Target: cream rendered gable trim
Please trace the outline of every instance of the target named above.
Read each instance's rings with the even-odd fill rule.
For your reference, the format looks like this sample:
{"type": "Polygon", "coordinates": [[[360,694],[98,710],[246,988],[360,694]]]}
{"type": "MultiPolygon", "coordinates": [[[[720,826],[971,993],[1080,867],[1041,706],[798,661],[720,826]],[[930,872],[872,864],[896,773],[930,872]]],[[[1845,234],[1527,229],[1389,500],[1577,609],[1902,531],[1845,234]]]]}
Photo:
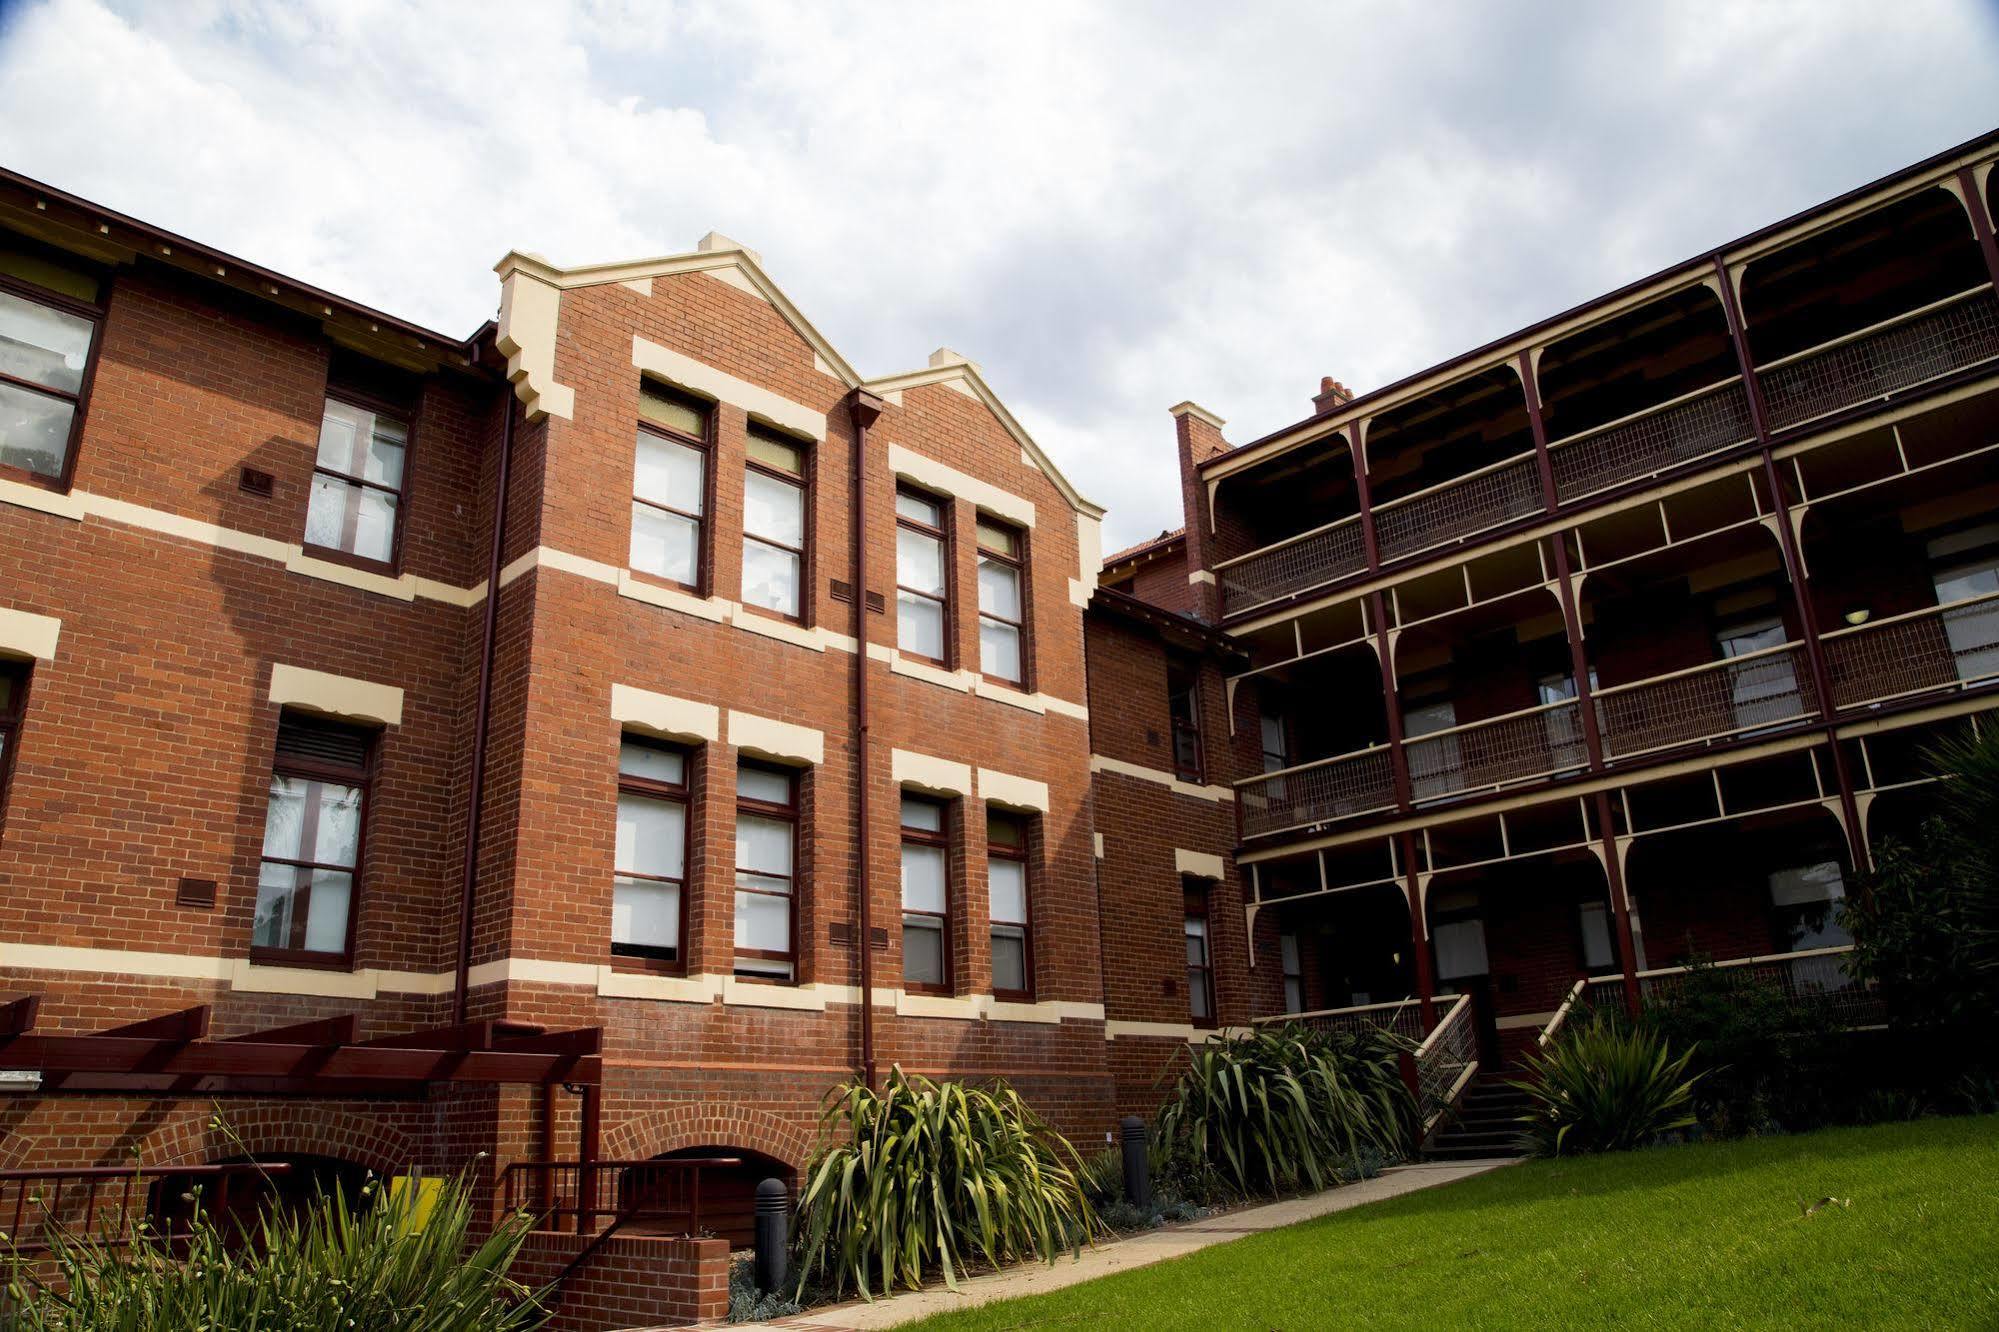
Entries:
{"type": "MultiPolygon", "coordinates": [[[[848,361],[820,333],[766,273],[755,253],[711,233],[712,243],[729,246],[660,257],[568,267],[557,266],[541,257],[517,251],[509,252],[495,267],[503,282],[503,321],[505,313],[504,285],[518,274],[557,291],[616,283],[634,283],[683,274],[704,273],[768,301],[812,349],[819,362],[846,387],[859,387],[864,382],[848,361]]],[[[509,375],[513,378],[513,354],[504,344],[500,350],[509,354],[509,375]]]]}
{"type": "Polygon", "coordinates": [[[732,709],[727,714],[727,741],[740,750],[771,759],[815,765],[823,764],[824,744],[823,732],[813,729],[732,709]]]}
{"type": "Polygon", "coordinates": [[[1069,596],[1072,604],[1081,607],[1087,606],[1097,586],[1103,563],[1102,552],[1101,517],[1077,510],[1076,517],[1079,575],[1068,580],[1069,596]]]}
{"type": "Polygon", "coordinates": [[[892,780],[899,786],[905,786],[932,793],[970,799],[974,791],[973,770],[970,765],[912,751],[897,748],[892,750],[892,780]]]}
{"type": "Polygon", "coordinates": [[[28,970],[57,971],[216,983],[248,992],[368,999],[385,992],[436,995],[450,992],[456,982],[452,972],[425,973],[365,968],[350,972],[254,965],[246,959],[92,947],[77,947],[0,941],[0,967],[28,970]]]}
{"type": "Polygon", "coordinates": [[[611,692],[611,716],[614,721],[659,737],[687,741],[719,741],[721,732],[719,709],[715,706],[615,683],[611,692]]]}
{"type": "Polygon", "coordinates": [[[496,268],[501,280],[501,302],[496,328],[496,347],[506,358],[506,374],[531,421],[546,415],[572,419],[574,408],[574,389],[555,380],[554,369],[561,285],[526,265],[513,263],[517,256],[509,253],[496,268]]]}
{"type": "Polygon", "coordinates": [[[1035,507],[1032,502],[914,451],[900,444],[890,443],[887,450],[888,464],[894,474],[926,488],[954,497],[967,499],[979,507],[1030,529],[1035,526],[1035,507]]]}
{"type": "Polygon", "coordinates": [[[51,661],[55,660],[62,622],[59,618],[20,610],[0,608],[0,653],[18,654],[38,660],[51,661]]]}
{"type": "Polygon", "coordinates": [[[827,432],[825,415],[664,346],[633,335],[632,364],[643,373],[659,376],[677,387],[731,404],[774,426],[824,442],[827,432]]]}
{"type": "Polygon", "coordinates": [[[1090,761],[1092,773],[1114,773],[1167,786],[1175,793],[1213,801],[1232,801],[1236,797],[1232,789],[1218,786],[1199,786],[1182,781],[1170,773],[1100,755],[1093,754],[1090,761]]]}
{"type": "Polygon", "coordinates": [[[884,990],[877,988],[877,1006],[891,1006],[898,1016],[931,1019],[1004,1022],[1054,1025],[1066,1020],[1102,1022],[1106,1011],[1101,1004],[1056,1000],[1022,1003],[996,1000],[991,994],[955,996],[912,994],[897,988],[887,996],[889,1003],[884,1004],[884,990]]]}
{"type": "Polygon", "coordinates": [[[279,705],[296,707],[352,721],[397,726],[402,723],[404,691],[400,688],[280,663],[272,664],[268,701],[279,705]]]}
{"type": "Polygon", "coordinates": [[[883,397],[934,384],[961,386],[983,403],[1020,447],[1027,461],[1048,478],[1073,509],[1100,518],[1105,510],[1082,496],[988,386],[977,365],[946,348],[933,353],[927,368],[869,381],[863,386],[883,397]]]}
{"type": "Polygon", "coordinates": [[[1050,806],[1048,785],[1044,782],[1029,779],[986,768],[979,768],[976,775],[978,793],[983,800],[1009,808],[1046,814],[1050,806]]]}
{"type": "Polygon", "coordinates": [[[1185,415],[1204,422],[1219,431],[1225,427],[1226,421],[1213,412],[1189,400],[1184,400],[1168,409],[1170,415],[1176,418],[1185,415]]]}

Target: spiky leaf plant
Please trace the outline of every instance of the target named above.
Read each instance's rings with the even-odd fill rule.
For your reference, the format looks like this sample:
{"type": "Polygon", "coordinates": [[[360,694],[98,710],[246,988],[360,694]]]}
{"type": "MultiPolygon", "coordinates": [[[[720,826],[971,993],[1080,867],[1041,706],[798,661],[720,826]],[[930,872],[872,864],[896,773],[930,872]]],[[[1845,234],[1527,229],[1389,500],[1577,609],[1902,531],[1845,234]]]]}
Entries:
{"type": "Polygon", "coordinates": [[[1528,1094],[1532,1107],[1522,1118],[1521,1146],[1536,1155],[1553,1156],[1624,1150],[1647,1145],[1696,1123],[1692,1096],[1703,1075],[1685,1075],[1695,1050],[1691,1047],[1675,1056],[1666,1041],[1654,1031],[1626,1023],[1606,1014],[1594,1014],[1579,1025],[1568,1026],[1546,1052],[1525,1058],[1529,1077],[1511,1084],[1528,1094]]]}
{"type": "Polygon", "coordinates": [[[475,1209],[468,1181],[463,1177],[443,1180],[425,1209],[417,1188],[384,1191],[377,1180],[351,1201],[338,1187],[296,1210],[273,1205],[241,1236],[197,1203],[189,1234],[170,1241],[138,1225],[123,1237],[81,1233],[46,1217],[47,1255],[32,1260],[16,1253],[9,1265],[5,1327],[26,1332],[157,1332],[161,1329],[255,1329],[265,1332],[522,1332],[546,1321],[534,1294],[507,1276],[532,1222],[523,1214],[506,1218],[476,1245],[467,1244],[475,1209]]]}
{"type": "Polygon", "coordinates": [[[1157,1149],[1167,1157],[1188,1157],[1212,1170],[1228,1190],[1246,1195],[1326,1188],[1337,1181],[1340,1166],[1370,1149],[1389,1159],[1405,1155],[1411,1142],[1416,1109],[1399,1073],[1398,1057],[1406,1045],[1391,1034],[1330,1035],[1294,1023],[1197,1046],[1157,1116],[1157,1149]]]}
{"type": "Polygon", "coordinates": [[[821,1143],[805,1171],[794,1229],[798,1290],[815,1281],[836,1295],[852,1290],[870,1299],[899,1285],[914,1289],[939,1273],[952,1288],[969,1261],[998,1266],[1028,1259],[1054,1260],[1065,1249],[1076,1249],[1097,1229],[1095,1214],[1080,1185],[1082,1162],[1076,1151],[1003,1082],[984,1088],[906,1075],[897,1067],[878,1093],[857,1082],[842,1089],[821,1118],[821,1143]]]}

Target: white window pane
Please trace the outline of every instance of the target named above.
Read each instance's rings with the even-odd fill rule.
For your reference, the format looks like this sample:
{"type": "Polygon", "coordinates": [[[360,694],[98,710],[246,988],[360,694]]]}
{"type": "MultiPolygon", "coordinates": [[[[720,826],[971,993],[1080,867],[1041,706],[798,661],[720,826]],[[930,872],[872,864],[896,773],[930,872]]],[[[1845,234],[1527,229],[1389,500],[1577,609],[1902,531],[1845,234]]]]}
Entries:
{"type": "Polygon", "coordinates": [[[984,674],[1000,679],[1018,682],[1022,679],[1020,632],[1015,626],[981,618],[980,626],[981,669],[984,674]]]}
{"type": "Polygon", "coordinates": [[[1026,973],[1026,948],[1024,934],[1016,927],[1007,927],[993,930],[991,948],[993,984],[996,991],[1025,991],[1028,987],[1026,973]]]}
{"type": "Polygon", "coordinates": [[[896,497],[896,511],[898,515],[939,528],[943,526],[940,506],[920,497],[898,490],[896,497]]]}
{"type": "Polygon", "coordinates": [[[367,456],[364,478],[378,484],[401,490],[407,438],[404,426],[389,418],[377,415],[375,419],[373,432],[367,456]]]}
{"type": "Polygon", "coordinates": [[[804,543],[803,491],[800,487],[757,471],[748,471],[746,475],[744,528],[747,533],[787,546],[801,547],[804,543]]]}
{"type": "Polygon", "coordinates": [[[89,320],[0,290],[0,371],[35,384],[73,393],[80,391],[86,367],[92,327],[89,320]]]}
{"type": "Polygon", "coordinates": [[[792,979],[794,972],[793,966],[789,961],[761,958],[737,957],[734,961],[733,970],[739,974],[788,981],[792,979]]]}
{"type": "Polygon", "coordinates": [[[303,853],[304,812],[308,784],[301,780],[275,774],[272,779],[267,810],[263,852],[266,857],[294,860],[308,859],[303,853]]]}
{"type": "Polygon", "coordinates": [[[266,863],[260,869],[257,903],[253,926],[253,946],[280,949],[289,946],[293,904],[302,872],[290,866],[266,863]]]}
{"type": "Polygon", "coordinates": [[[368,409],[329,399],[325,404],[316,460],[321,467],[397,489],[401,488],[407,433],[403,423],[368,409]]]}
{"type": "Polygon", "coordinates": [[[634,501],[630,559],[632,568],[685,584],[693,584],[696,578],[699,526],[691,520],[634,501]]]}
{"type": "Polygon", "coordinates": [[[744,814],[738,816],[735,863],[737,870],[789,878],[793,872],[793,825],[788,822],[744,814]]]}
{"type": "Polygon", "coordinates": [[[358,500],[359,510],[351,552],[364,558],[388,562],[393,556],[398,497],[386,491],[362,488],[358,500]]]}
{"type": "Polygon", "coordinates": [[[944,938],[941,923],[933,919],[905,917],[903,931],[904,976],[907,983],[938,985],[944,984],[944,938]]]}
{"type": "Polygon", "coordinates": [[[738,891],[735,896],[735,946],[744,949],[785,952],[791,949],[791,902],[789,898],[738,891]]]}
{"type": "Polygon", "coordinates": [[[314,850],[308,858],[324,864],[352,867],[357,858],[361,820],[361,794],[359,789],[330,783],[310,783],[310,787],[315,788],[318,808],[317,833],[314,850]]]}
{"type": "Polygon", "coordinates": [[[681,752],[626,741],[621,744],[619,766],[620,774],[677,785],[683,784],[685,776],[685,757],[681,752]]]}
{"type": "Polygon", "coordinates": [[[1290,934],[1280,935],[1280,947],[1282,971],[1287,975],[1295,975],[1301,972],[1301,964],[1299,942],[1297,936],[1290,934]]]}
{"type": "Polygon", "coordinates": [[[340,953],[346,949],[347,924],[352,892],[352,875],[338,871],[316,870],[312,872],[312,888],[308,907],[304,948],[317,952],[340,953]]]}
{"type": "Polygon", "coordinates": [[[641,383],[640,416],[693,437],[703,437],[706,433],[707,408],[702,404],[682,398],[649,381],[641,383]]]}
{"type": "Polygon", "coordinates": [[[800,557],[792,552],[765,545],[755,539],[745,539],[741,587],[744,603],[796,617],[800,612],[800,557]]]}
{"type": "Polygon", "coordinates": [[[792,798],[792,778],[786,774],[759,767],[744,765],[738,767],[736,788],[739,795],[775,804],[790,805],[792,798]]]}
{"type": "Polygon", "coordinates": [[[918,844],[904,843],[901,850],[902,903],[906,909],[942,913],[946,910],[947,894],[947,868],[944,848],[918,844]]]}
{"type": "Polygon", "coordinates": [[[900,826],[924,831],[942,832],[944,824],[944,812],[942,803],[904,794],[900,804],[900,826]]]}
{"type": "Polygon", "coordinates": [[[1585,903],[1579,908],[1585,967],[1595,969],[1611,966],[1614,961],[1607,907],[1602,903],[1585,903]]]}
{"type": "Polygon", "coordinates": [[[621,793],[618,801],[615,866],[618,871],[678,879],[685,878],[685,806],[677,802],[621,793]]]}
{"type": "Polygon", "coordinates": [[[802,475],[804,466],[804,445],[778,438],[753,427],[748,434],[746,450],[748,458],[792,475],[802,475]]]}
{"type": "Polygon", "coordinates": [[[329,400],[325,403],[316,457],[317,465],[345,474],[353,475],[357,441],[363,437],[367,427],[366,419],[370,414],[347,404],[329,400]]]}
{"type": "Polygon", "coordinates": [[[981,558],[978,567],[978,584],[981,610],[1002,619],[1018,622],[1022,620],[1019,571],[1012,566],[981,558]]]}
{"type": "Polygon", "coordinates": [[[705,512],[705,454],[700,450],[646,433],[640,433],[637,439],[635,466],[634,495],[682,512],[698,516],[705,512]]]}
{"type": "Polygon", "coordinates": [[[620,877],[614,883],[612,942],[656,948],[679,948],[680,892],[679,886],[620,877]]]}
{"type": "Polygon", "coordinates": [[[323,474],[314,474],[311,483],[305,537],[307,544],[334,549],[347,549],[345,538],[350,512],[359,488],[323,474]]]}
{"type": "Polygon", "coordinates": [[[1437,977],[1448,980],[1489,974],[1483,921],[1471,920],[1438,925],[1433,933],[1437,962],[1437,977]]]}
{"type": "Polygon", "coordinates": [[[1999,592],[1999,560],[1972,564],[1937,573],[1933,577],[1937,603],[1942,604],[1999,592]]]}
{"type": "Polygon", "coordinates": [[[989,861],[989,891],[991,919],[996,922],[1019,924],[1027,920],[1027,884],[1026,867],[1023,862],[1006,860],[989,861]]]}
{"type": "Polygon", "coordinates": [[[1188,982],[1190,1016],[1196,1020],[1206,1020],[1212,1017],[1210,998],[1208,990],[1209,978],[1205,973],[1197,974],[1190,972],[1188,982]]]}
{"type": "Polygon", "coordinates": [[[0,384],[0,462],[47,477],[60,477],[65,464],[74,408],[66,401],[7,384],[0,384]]]}
{"type": "Polygon", "coordinates": [[[1844,897],[1843,875],[1837,862],[1828,861],[1808,866],[1783,869],[1770,874],[1769,881],[1773,904],[1780,907],[1813,904],[1839,900],[1844,897]]]}
{"type": "Polygon", "coordinates": [[[943,544],[940,540],[925,534],[902,528],[897,530],[897,582],[900,586],[938,598],[945,596],[945,567],[943,544]]]}
{"type": "Polygon", "coordinates": [[[979,547],[1018,558],[1019,535],[1015,530],[989,521],[982,517],[976,523],[976,541],[979,547]]]}
{"type": "Polygon", "coordinates": [[[1184,933],[1185,937],[1186,959],[1189,966],[1206,967],[1208,960],[1208,943],[1206,921],[1190,919],[1186,922],[1184,933]]]}
{"type": "Polygon", "coordinates": [[[898,645],[901,650],[937,660],[943,659],[945,639],[943,606],[939,603],[908,593],[898,593],[898,610],[897,625],[898,645]]]}

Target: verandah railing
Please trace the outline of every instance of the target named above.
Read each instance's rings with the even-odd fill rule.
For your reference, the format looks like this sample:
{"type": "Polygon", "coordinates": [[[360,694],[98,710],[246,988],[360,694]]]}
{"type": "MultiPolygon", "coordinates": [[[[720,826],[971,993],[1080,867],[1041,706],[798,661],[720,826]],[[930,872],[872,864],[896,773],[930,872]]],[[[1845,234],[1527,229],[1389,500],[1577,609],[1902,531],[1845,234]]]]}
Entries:
{"type": "Polygon", "coordinates": [[[1296,1023],[1327,1032],[1352,1033],[1370,1030],[1386,1030],[1416,1044],[1411,1059],[1413,1086],[1426,1136],[1455,1103],[1477,1070],[1476,1043],[1470,995],[1459,995],[1444,1011],[1434,1027],[1426,1029],[1421,1016],[1421,1000],[1414,998],[1334,1009],[1281,1014],[1255,1019],[1256,1025],[1296,1023]]]}
{"type": "Polygon", "coordinates": [[[1828,682],[1835,705],[1843,709],[1868,706],[1929,692],[1973,686],[1999,677],[1999,592],[1982,595],[1823,634],[1828,682]]]}
{"type": "MultiPolygon", "coordinates": [[[[1826,1014],[1833,1026],[1850,1029],[1880,1025],[1886,1018],[1877,991],[1849,974],[1848,963],[1853,947],[1848,945],[1719,961],[1709,964],[1712,970],[1747,984],[1772,986],[1787,997],[1826,1014]]],[[[1595,1007],[1622,1006],[1622,998],[1613,991],[1624,983],[1621,975],[1615,974],[1579,979],[1536,1040],[1544,1050],[1567,1025],[1595,1007]]],[[[1642,1004],[1658,1002],[1677,994],[1697,968],[1691,964],[1640,971],[1637,976],[1642,1004]]]]}
{"type": "Polygon", "coordinates": [[[156,1198],[162,1180],[199,1190],[199,1211],[214,1219],[230,1215],[232,1192],[238,1204],[258,1197],[270,1181],[292,1172],[290,1163],[241,1163],[139,1167],[104,1166],[61,1169],[15,1169],[0,1171],[0,1218],[5,1218],[7,1248],[23,1257],[47,1253],[52,1230],[60,1227],[75,1236],[114,1246],[128,1244],[143,1224],[151,1238],[171,1245],[184,1238],[197,1209],[194,1198],[156,1198]]]}

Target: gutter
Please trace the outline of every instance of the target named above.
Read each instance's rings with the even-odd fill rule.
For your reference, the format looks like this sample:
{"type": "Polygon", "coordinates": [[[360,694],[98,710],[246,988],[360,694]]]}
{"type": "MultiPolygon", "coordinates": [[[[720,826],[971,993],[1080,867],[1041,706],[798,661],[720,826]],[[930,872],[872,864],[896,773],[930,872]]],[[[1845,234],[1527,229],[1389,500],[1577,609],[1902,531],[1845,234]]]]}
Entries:
{"type": "Polygon", "coordinates": [[[874,1045],[873,942],[871,899],[870,779],[871,719],[868,686],[867,579],[867,484],[866,465],[868,431],[884,409],[884,400],[865,389],[855,388],[847,400],[854,427],[852,524],[853,542],[853,620],[855,688],[853,722],[857,766],[855,812],[857,925],[860,1014],[860,1055],[865,1085],[872,1090],[879,1085],[874,1045]]]}
{"type": "Polygon", "coordinates": [[[503,423],[498,464],[485,599],[478,686],[475,713],[459,912],[459,940],[456,960],[454,1022],[467,1022],[470,959],[473,940],[473,916],[490,711],[504,537],[506,523],[516,407],[515,396],[510,385],[503,399],[503,423]]]}

